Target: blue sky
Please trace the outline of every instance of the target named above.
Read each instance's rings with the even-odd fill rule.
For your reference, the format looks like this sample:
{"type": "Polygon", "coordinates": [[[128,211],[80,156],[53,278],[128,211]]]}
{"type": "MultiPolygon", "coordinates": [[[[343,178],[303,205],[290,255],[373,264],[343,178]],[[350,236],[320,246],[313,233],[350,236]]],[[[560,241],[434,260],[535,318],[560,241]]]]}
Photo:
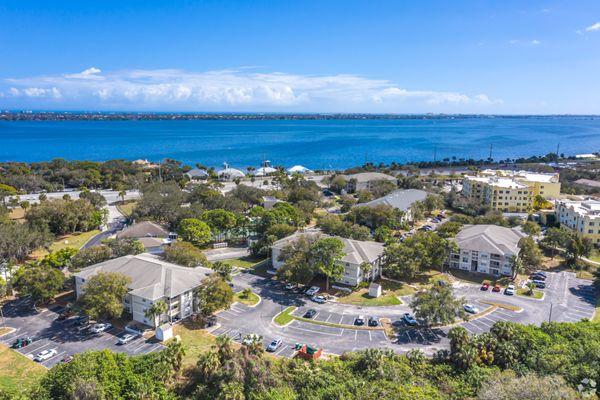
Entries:
{"type": "Polygon", "coordinates": [[[452,113],[546,114],[553,113],[600,114],[600,1],[299,1],[100,1],[96,2],[3,0],[0,4],[0,109],[215,111],[452,113]]]}

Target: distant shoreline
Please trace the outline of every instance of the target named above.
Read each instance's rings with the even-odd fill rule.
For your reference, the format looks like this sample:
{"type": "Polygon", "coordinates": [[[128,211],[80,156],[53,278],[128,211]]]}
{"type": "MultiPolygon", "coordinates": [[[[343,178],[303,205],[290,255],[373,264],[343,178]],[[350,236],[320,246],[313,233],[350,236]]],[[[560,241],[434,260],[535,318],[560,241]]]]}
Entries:
{"type": "Polygon", "coordinates": [[[246,113],[212,112],[154,112],[100,111],[0,111],[0,121],[103,121],[164,120],[169,121],[184,120],[405,120],[442,119],[446,120],[457,119],[501,119],[522,118],[550,119],[567,118],[600,119],[600,115],[553,114],[545,115],[528,115],[508,114],[504,115],[488,114],[406,114],[354,113],[270,113],[250,112],[246,113]]]}

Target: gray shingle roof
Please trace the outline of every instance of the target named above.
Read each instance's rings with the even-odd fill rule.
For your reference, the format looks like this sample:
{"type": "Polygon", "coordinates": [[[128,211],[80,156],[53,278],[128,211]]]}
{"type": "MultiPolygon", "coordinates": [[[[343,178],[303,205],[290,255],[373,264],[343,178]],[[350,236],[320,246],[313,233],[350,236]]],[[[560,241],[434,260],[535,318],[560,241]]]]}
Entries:
{"type": "Polygon", "coordinates": [[[117,238],[131,238],[154,237],[168,237],[169,232],[161,226],[151,221],[141,221],[143,222],[136,223],[126,228],[117,234],[117,238]]]}
{"type": "Polygon", "coordinates": [[[100,272],[113,272],[123,274],[131,278],[130,293],[152,301],[165,297],[171,298],[196,287],[213,271],[205,267],[188,268],[166,262],[147,254],[131,255],[110,260],[88,267],[74,274],[76,276],[86,280],[100,272]]]}
{"type": "Polygon", "coordinates": [[[470,250],[499,254],[515,255],[519,253],[518,242],[526,235],[514,229],[493,225],[471,225],[465,227],[459,232],[455,238],[456,243],[461,249],[470,250]]]}
{"type": "Polygon", "coordinates": [[[209,175],[207,171],[203,169],[198,168],[194,168],[185,174],[191,178],[201,178],[208,177],[209,175]]]}
{"type": "Polygon", "coordinates": [[[317,237],[321,238],[330,237],[334,237],[342,241],[344,248],[343,250],[345,255],[340,261],[355,264],[360,264],[363,262],[367,262],[371,263],[378,259],[384,252],[384,245],[378,242],[366,241],[362,241],[327,235],[318,230],[308,230],[304,232],[297,232],[289,236],[275,242],[271,247],[278,248],[282,248],[287,244],[297,239],[301,236],[306,235],[310,237],[317,237]]]}
{"type": "Polygon", "coordinates": [[[401,190],[396,190],[383,197],[364,203],[357,204],[356,206],[362,206],[373,207],[379,205],[388,205],[400,210],[405,211],[409,210],[412,205],[413,204],[418,201],[422,201],[427,197],[427,192],[416,189],[409,189],[405,190],[399,189],[401,190]]]}

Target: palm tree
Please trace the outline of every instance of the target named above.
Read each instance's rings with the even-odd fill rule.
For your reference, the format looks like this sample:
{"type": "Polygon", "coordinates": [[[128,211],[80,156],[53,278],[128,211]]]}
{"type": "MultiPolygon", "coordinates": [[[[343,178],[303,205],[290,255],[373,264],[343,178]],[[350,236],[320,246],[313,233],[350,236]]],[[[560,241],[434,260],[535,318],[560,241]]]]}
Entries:
{"type": "Polygon", "coordinates": [[[221,365],[221,362],[217,353],[213,351],[209,351],[201,354],[198,360],[197,365],[199,371],[204,380],[208,380],[216,371],[218,371],[221,365]]]}
{"type": "Polygon", "coordinates": [[[369,276],[369,281],[373,281],[373,275],[371,274],[370,273],[373,267],[371,263],[365,262],[364,262],[360,264],[360,268],[363,272],[364,277],[365,276],[369,276]]]}
{"type": "MultiPolygon", "coordinates": [[[[168,308],[168,306],[166,302],[162,300],[158,300],[160,301],[155,302],[149,307],[146,309],[145,313],[145,317],[153,321],[153,326],[156,327],[156,317],[162,315],[167,312],[168,308]]],[[[160,319],[159,322],[160,324],[160,319]]]]}
{"type": "Polygon", "coordinates": [[[535,287],[536,287],[535,283],[531,282],[530,281],[527,285],[528,290],[527,295],[529,296],[533,295],[535,287]]]}
{"type": "Polygon", "coordinates": [[[118,193],[118,196],[121,197],[121,203],[124,204],[125,202],[125,197],[127,193],[125,189],[120,189],[118,193]]]}
{"type": "Polygon", "coordinates": [[[216,338],[216,342],[217,352],[222,363],[229,359],[233,352],[232,340],[230,336],[221,335],[216,338]]]}
{"type": "Polygon", "coordinates": [[[241,382],[229,382],[223,386],[217,397],[218,400],[245,400],[244,388],[241,382]]]}

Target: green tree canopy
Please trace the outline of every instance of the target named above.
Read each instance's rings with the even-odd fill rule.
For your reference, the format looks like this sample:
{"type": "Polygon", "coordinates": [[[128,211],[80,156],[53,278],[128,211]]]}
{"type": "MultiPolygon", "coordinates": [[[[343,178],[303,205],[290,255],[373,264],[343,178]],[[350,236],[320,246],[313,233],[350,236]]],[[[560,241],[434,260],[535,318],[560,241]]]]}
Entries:
{"type": "Polygon", "coordinates": [[[35,303],[40,302],[45,302],[55,297],[63,287],[65,278],[62,272],[56,269],[40,263],[27,264],[18,269],[13,280],[13,286],[18,291],[20,296],[29,296],[35,303]]]}
{"type": "Polygon", "coordinates": [[[414,297],[410,305],[415,314],[416,318],[423,320],[429,325],[438,325],[449,324],[455,321],[456,317],[464,317],[465,313],[463,309],[463,300],[455,298],[452,287],[448,284],[435,283],[430,289],[422,292],[418,292],[414,297]]]}
{"type": "Polygon", "coordinates": [[[198,288],[196,293],[198,300],[198,304],[201,314],[208,316],[219,310],[228,308],[232,304],[234,295],[232,288],[227,283],[220,275],[215,273],[204,280],[198,288]]]}
{"type": "Polygon", "coordinates": [[[130,278],[123,274],[111,272],[100,272],[87,280],[83,286],[84,294],[80,296],[77,302],[77,307],[94,319],[107,318],[118,318],[122,315],[124,298],[128,291],[128,286],[131,282],[130,278]]]}
{"type": "Polygon", "coordinates": [[[208,265],[208,261],[204,253],[192,244],[188,242],[183,242],[179,241],[171,244],[164,249],[163,258],[167,261],[187,267],[193,267],[205,265],[208,265]]]}
{"type": "Polygon", "coordinates": [[[204,246],[210,242],[212,237],[210,228],[208,224],[198,219],[192,218],[187,218],[179,222],[178,232],[182,239],[188,242],[192,243],[197,246],[204,246]]]}

